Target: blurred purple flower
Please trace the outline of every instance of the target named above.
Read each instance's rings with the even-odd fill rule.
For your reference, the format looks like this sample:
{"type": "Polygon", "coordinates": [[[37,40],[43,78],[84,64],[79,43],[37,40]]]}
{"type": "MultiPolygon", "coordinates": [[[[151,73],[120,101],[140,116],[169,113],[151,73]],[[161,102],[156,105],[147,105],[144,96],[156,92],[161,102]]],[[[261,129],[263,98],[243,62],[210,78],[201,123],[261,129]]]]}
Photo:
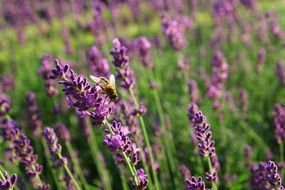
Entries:
{"type": "Polygon", "coordinates": [[[146,189],[148,185],[148,181],[147,176],[145,173],[144,169],[142,168],[139,169],[138,168],[136,172],[139,180],[139,187],[137,188],[144,190],[142,189],[146,189]]]}
{"type": "Polygon", "coordinates": [[[195,80],[190,79],[188,82],[188,88],[190,96],[190,99],[191,103],[198,104],[199,102],[199,98],[200,98],[199,94],[199,90],[197,86],[197,84],[195,80]]]}
{"type": "Polygon", "coordinates": [[[65,141],[71,141],[71,134],[69,130],[65,125],[61,123],[57,123],[54,127],[57,132],[58,133],[60,138],[65,141]]]}
{"type": "Polygon", "coordinates": [[[107,77],[110,75],[109,64],[107,60],[103,58],[101,53],[99,49],[95,46],[90,47],[89,50],[88,49],[87,56],[88,65],[91,70],[93,75],[96,76],[100,76],[107,77]]]}
{"type": "Polygon", "coordinates": [[[145,37],[141,37],[136,40],[136,49],[138,50],[139,56],[139,57],[141,61],[144,66],[144,67],[149,68],[153,68],[154,65],[152,60],[151,59],[151,42],[145,37]]]}
{"type": "Polygon", "coordinates": [[[10,110],[10,100],[8,96],[0,91],[0,117],[6,115],[10,110]]]}
{"type": "Polygon", "coordinates": [[[36,138],[40,138],[42,132],[41,132],[43,125],[41,119],[40,113],[36,100],[36,94],[32,92],[28,92],[26,95],[26,100],[28,115],[29,122],[32,128],[33,134],[34,134],[36,138]]]}
{"type": "Polygon", "coordinates": [[[277,78],[278,78],[279,84],[284,85],[285,83],[285,72],[284,63],[280,61],[278,61],[276,65],[276,69],[275,70],[277,78]]]}
{"type": "Polygon", "coordinates": [[[186,41],[180,24],[177,20],[173,19],[170,18],[169,15],[165,14],[162,17],[162,27],[163,33],[167,36],[170,43],[175,50],[178,51],[182,50],[186,45],[186,41]]]}
{"type": "Polygon", "coordinates": [[[126,54],[127,50],[127,48],[121,45],[120,41],[118,39],[114,39],[113,42],[113,48],[110,53],[113,57],[113,63],[115,66],[117,71],[116,78],[121,82],[120,84],[122,88],[128,89],[133,87],[135,83],[135,79],[134,72],[129,66],[129,58],[126,54]]]}
{"type": "Polygon", "coordinates": [[[62,156],[61,155],[62,148],[60,144],[58,143],[58,139],[53,129],[48,127],[45,127],[43,131],[43,134],[47,142],[50,153],[55,162],[55,167],[61,167],[63,165],[67,164],[67,158],[62,156]]]}
{"type": "Polygon", "coordinates": [[[51,72],[51,66],[52,68],[51,61],[51,57],[48,55],[44,55],[41,59],[41,66],[39,70],[38,69],[38,74],[42,77],[45,83],[46,89],[46,94],[49,96],[54,96],[58,93],[57,90],[56,85],[54,81],[49,79],[49,76],[51,72]]]}
{"type": "Polygon", "coordinates": [[[275,104],[274,107],[274,111],[273,115],[274,119],[275,133],[275,137],[278,143],[280,143],[285,142],[285,108],[280,104],[275,104]]]}
{"type": "Polygon", "coordinates": [[[271,190],[273,189],[284,190],[284,188],[282,185],[281,178],[278,172],[278,169],[276,165],[273,161],[269,161],[268,163],[264,162],[261,162],[257,165],[252,165],[251,169],[252,177],[251,181],[252,189],[255,190],[271,190]]]}

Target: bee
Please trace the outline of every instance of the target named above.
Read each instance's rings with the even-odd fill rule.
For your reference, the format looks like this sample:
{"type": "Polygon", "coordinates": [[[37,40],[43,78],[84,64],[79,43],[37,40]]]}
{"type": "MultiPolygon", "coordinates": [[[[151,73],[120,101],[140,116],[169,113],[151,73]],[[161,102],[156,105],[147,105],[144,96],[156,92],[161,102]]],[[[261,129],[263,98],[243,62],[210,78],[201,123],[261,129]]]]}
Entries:
{"type": "Polygon", "coordinates": [[[107,78],[103,77],[97,77],[90,75],[90,77],[95,83],[99,84],[99,85],[105,94],[109,97],[111,101],[116,101],[118,99],[118,95],[115,86],[115,78],[113,74],[111,74],[109,80],[107,78]]]}

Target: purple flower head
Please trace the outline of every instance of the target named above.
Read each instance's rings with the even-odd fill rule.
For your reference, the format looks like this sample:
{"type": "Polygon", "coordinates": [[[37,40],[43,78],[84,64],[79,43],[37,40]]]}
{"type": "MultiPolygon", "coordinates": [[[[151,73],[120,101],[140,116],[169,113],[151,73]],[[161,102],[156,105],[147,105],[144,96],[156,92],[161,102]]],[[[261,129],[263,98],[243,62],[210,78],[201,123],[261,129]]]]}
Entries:
{"type": "Polygon", "coordinates": [[[59,123],[54,126],[54,127],[57,132],[62,140],[67,141],[71,141],[71,135],[69,130],[64,124],[60,123],[59,123]]]}
{"type": "Polygon", "coordinates": [[[65,164],[67,164],[67,160],[68,161],[66,157],[62,157],[61,154],[62,148],[60,144],[58,143],[58,139],[53,129],[48,127],[45,127],[43,131],[43,134],[47,142],[50,153],[55,161],[55,167],[59,167],[65,164]]]}
{"type": "Polygon", "coordinates": [[[41,135],[42,125],[41,117],[40,115],[38,106],[36,100],[36,94],[32,92],[28,92],[26,95],[26,100],[27,108],[28,112],[29,122],[32,128],[33,133],[38,139],[41,135]]]}
{"type": "Polygon", "coordinates": [[[126,153],[127,157],[128,155],[133,164],[136,164],[139,160],[139,149],[134,142],[131,141],[128,136],[129,136],[130,132],[129,128],[126,126],[122,126],[121,122],[114,120],[113,120],[111,128],[112,128],[113,133],[112,134],[109,130],[105,130],[106,133],[103,144],[108,147],[108,149],[114,153],[119,155],[115,157],[119,163],[120,162],[122,161],[121,156],[120,156],[122,152],[126,153]]]}
{"type": "Polygon", "coordinates": [[[273,113],[275,129],[275,137],[278,143],[285,142],[285,109],[282,105],[278,104],[277,103],[274,107],[274,113],[273,113]]]}
{"type": "Polygon", "coordinates": [[[163,33],[167,36],[170,43],[175,50],[178,51],[182,50],[185,46],[186,45],[186,41],[182,29],[181,31],[181,26],[179,22],[177,20],[173,19],[172,19],[167,15],[163,15],[162,18],[162,27],[163,33]]]}
{"type": "Polygon", "coordinates": [[[144,190],[142,189],[146,189],[148,185],[148,181],[147,176],[145,173],[144,169],[140,168],[139,170],[138,168],[136,172],[139,180],[139,187],[137,188],[144,190]]]}
{"type": "Polygon", "coordinates": [[[187,190],[206,190],[205,184],[200,176],[197,180],[195,177],[192,177],[190,181],[190,179],[186,179],[185,182],[186,182],[186,186],[187,190]]]}
{"type": "Polygon", "coordinates": [[[127,67],[129,63],[129,58],[126,54],[127,52],[127,48],[121,45],[121,43],[117,38],[113,40],[113,48],[110,53],[113,57],[113,63],[116,67],[121,68],[127,67]]]}
{"type": "Polygon", "coordinates": [[[140,37],[140,38],[136,40],[136,49],[138,49],[139,56],[141,61],[146,68],[153,68],[153,63],[151,59],[151,44],[149,40],[145,37],[140,37]]]}
{"type": "Polygon", "coordinates": [[[19,161],[24,167],[26,173],[35,186],[41,188],[43,184],[42,182],[38,180],[38,176],[40,175],[42,171],[42,167],[41,165],[37,163],[38,156],[34,153],[34,149],[31,145],[30,141],[20,128],[17,127],[16,122],[12,120],[2,119],[0,125],[2,129],[2,134],[5,140],[9,142],[10,142],[10,146],[8,150],[10,155],[9,159],[12,161],[19,161]]]}
{"type": "Polygon", "coordinates": [[[271,190],[273,189],[284,190],[284,188],[282,185],[281,178],[278,172],[278,169],[276,165],[273,161],[269,161],[268,163],[264,162],[261,162],[257,165],[252,165],[251,170],[252,175],[251,184],[253,189],[256,190],[261,190],[259,189],[266,190],[271,190]]]}
{"type": "Polygon", "coordinates": [[[75,107],[78,113],[83,116],[87,115],[91,117],[93,123],[99,124],[103,122],[103,120],[107,118],[111,112],[111,103],[110,98],[99,93],[100,89],[99,85],[92,85],[88,82],[87,78],[83,76],[79,76],[72,70],[70,70],[68,64],[62,67],[57,60],[56,63],[56,68],[52,70],[53,74],[49,78],[58,79],[60,84],[63,86],[63,90],[66,96],[69,103],[70,107],[75,107]]]}
{"type": "Polygon", "coordinates": [[[10,177],[6,171],[3,172],[4,178],[5,179],[0,179],[0,189],[7,190],[12,189],[12,188],[16,183],[17,179],[17,175],[15,174],[14,174],[10,177]]]}
{"type": "Polygon", "coordinates": [[[9,97],[5,95],[5,94],[0,91],[0,116],[4,116],[6,114],[10,111],[10,101],[9,97]]]}
{"type": "Polygon", "coordinates": [[[188,115],[190,122],[191,122],[194,129],[195,135],[198,142],[199,152],[200,152],[200,156],[205,157],[209,157],[211,162],[211,166],[213,170],[213,171],[210,172],[212,173],[206,172],[206,179],[210,181],[217,181],[217,172],[220,168],[218,158],[216,154],[215,146],[215,142],[212,139],[212,133],[210,129],[210,125],[206,123],[206,117],[202,112],[198,110],[197,106],[194,104],[190,104],[188,110],[188,115]]]}
{"type": "Polygon", "coordinates": [[[107,60],[105,58],[104,60],[100,51],[96,46],[92,46],[88,51],[87,53],[87,57],[88,65],[91,70],[93,75],[96,76],[100,76],[107,77],[110,75],[109,64],[107,60]]]}
{"type": "Polygon", "coordinates": [[[257,66],[259,70],[261,66],[265,63],[266,57],[266,50],[264,48],[260,48],[258,52],[257,62],[257,66]]]}
{"type": "Polygon", "coordinates": [[[242,87],[239,91],[239,100],[241,107],[242,111],[246,111],[248,110],[249,100],[248,94],[246,90],[243,88],[242,87]]]}
{"type": "Polygon", "coordinates": [[[127,48],[121,45],[120,41],[117,38],[113,40],[113,47],[114,47],[110,52],[113,57],[113,64],[115,65],[117,72],[116,77],[119,81],[120,79],[120,86],[126,89],[132,88],[133,87],[135,83],[135,79],[134,72],[129,66],[129,58],[126,54],[127,50],[127,48]]]}

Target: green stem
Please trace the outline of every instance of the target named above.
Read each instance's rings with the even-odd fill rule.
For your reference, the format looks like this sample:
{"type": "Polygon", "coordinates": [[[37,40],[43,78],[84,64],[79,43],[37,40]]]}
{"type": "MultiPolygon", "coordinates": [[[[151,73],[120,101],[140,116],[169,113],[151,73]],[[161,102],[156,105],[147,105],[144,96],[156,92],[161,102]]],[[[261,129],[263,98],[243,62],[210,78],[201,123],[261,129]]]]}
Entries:
{"type": "Polygon", "coordinates": [[[100,159],[100,153],[98,145],[96,140],[95,137],[91,124],[89,118],[88,120],[87,118],[86,123],[89,129],[90,133],[90,138],[88,138],[88,142],[91,152],[95,165],[97,168],[100,178],[101,179],[103,184],[104,184],[104,188],[107,190],[112,190],[112,189],[108,173],[106,169],[104,167],[105,163],[100,159]]]}
{"type": "MultiPolygon", "coordinates": [[[[49,168],[50,168],[52,175],[52,177],[54,181],[57,188],[58,189],[60,189],[61,186],[60,185],[56,177],[55,177],[56,175],[54,169],[55,168],[52,168],[51,160],[49,159],[47,159],[47,163],[49,168]]],[[[43,146],[44,150],[45,157],[48,158],[49,158],[48,148],[46,143],[43,138],[41,138],[41,142],[43,146]]]]}
{"type": "MultiPolygon", "coordinates": [[[[154,167],[154,161],[153,152],[150,143],[149,139],[145,125],[143,117],[141,115],[137,115],[138,118],[140,123],[143,134],[144,139],[147,146],[149,152],[150,162],[154,179],[155,189],[157,190],[161,189],[160,188],[156,171],[154,167]]],[[[137,100],[135,96],[134,95],[132,88],[131,89],[130,87],[129,92],[132,98],[135,105],[136,109],[139,109],[139,105],[137,100]]]]}
{"type": "Polygon", "coordinates": [[[65,144],[70,155],[71,161],[75,170],[78,175],[83,186],[84,187],[86,186],[87,182],[83,174],[83,172],[80,166],[79,161],[70,142],[71,141],[66,141],[65,144]]]}
{"type": "MultiPolygon", "coordinates": [[[[65,170],[69,176],[73,183],[77,189],[78,190],[82,190],[78,183],[77,182],[75,178],[71,172],[67,164],[65,162],[64,165],[63,164],[65,170]]],[[[61,160],[62,159],[62,155],[59,153],[58,152],[58,156],[61,160]]]]}
{"type": "MultiPolygon", "coordinates": [[[[131,162],[130,158],[124,153],[126,152],[121,152],[122,155],[124,160],[128,167],[134,180],[136,186],[139,186],[139,181],[138,176],[137,176],[135,167],[131,162]]],[[[104,123],[104,125],[108,127],[108,129],[113,136],[114,134],[114,133],[112,129],[110,123],[109,125],[108,121],[105,120],[103,123],[104,123]]]]}
{"type": "MultiPolygon", "coordinates": [[[[214,169],[212,167],[211,160],[209,156],[205,159],[207,159],[208,166],[210,174],[212,174],[214,169]]],[[[218,189],[217,184],[215,181],[211,181],[212,187],[213,190],[217,190],[218,189]]]]}

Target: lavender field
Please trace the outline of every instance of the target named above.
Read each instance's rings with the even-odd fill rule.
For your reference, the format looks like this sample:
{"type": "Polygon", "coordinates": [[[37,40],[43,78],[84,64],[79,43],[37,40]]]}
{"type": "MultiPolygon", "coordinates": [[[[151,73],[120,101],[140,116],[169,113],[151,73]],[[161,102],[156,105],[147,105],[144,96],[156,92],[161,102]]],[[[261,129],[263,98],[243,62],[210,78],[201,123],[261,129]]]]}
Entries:
{"type": "Polygon", "coordinates": [[[284,190],[285,182],[285,1],[279,0],[84,0],[0,0],[0,186],[2,190],[144,190],[207,190],[284,190]]]}

